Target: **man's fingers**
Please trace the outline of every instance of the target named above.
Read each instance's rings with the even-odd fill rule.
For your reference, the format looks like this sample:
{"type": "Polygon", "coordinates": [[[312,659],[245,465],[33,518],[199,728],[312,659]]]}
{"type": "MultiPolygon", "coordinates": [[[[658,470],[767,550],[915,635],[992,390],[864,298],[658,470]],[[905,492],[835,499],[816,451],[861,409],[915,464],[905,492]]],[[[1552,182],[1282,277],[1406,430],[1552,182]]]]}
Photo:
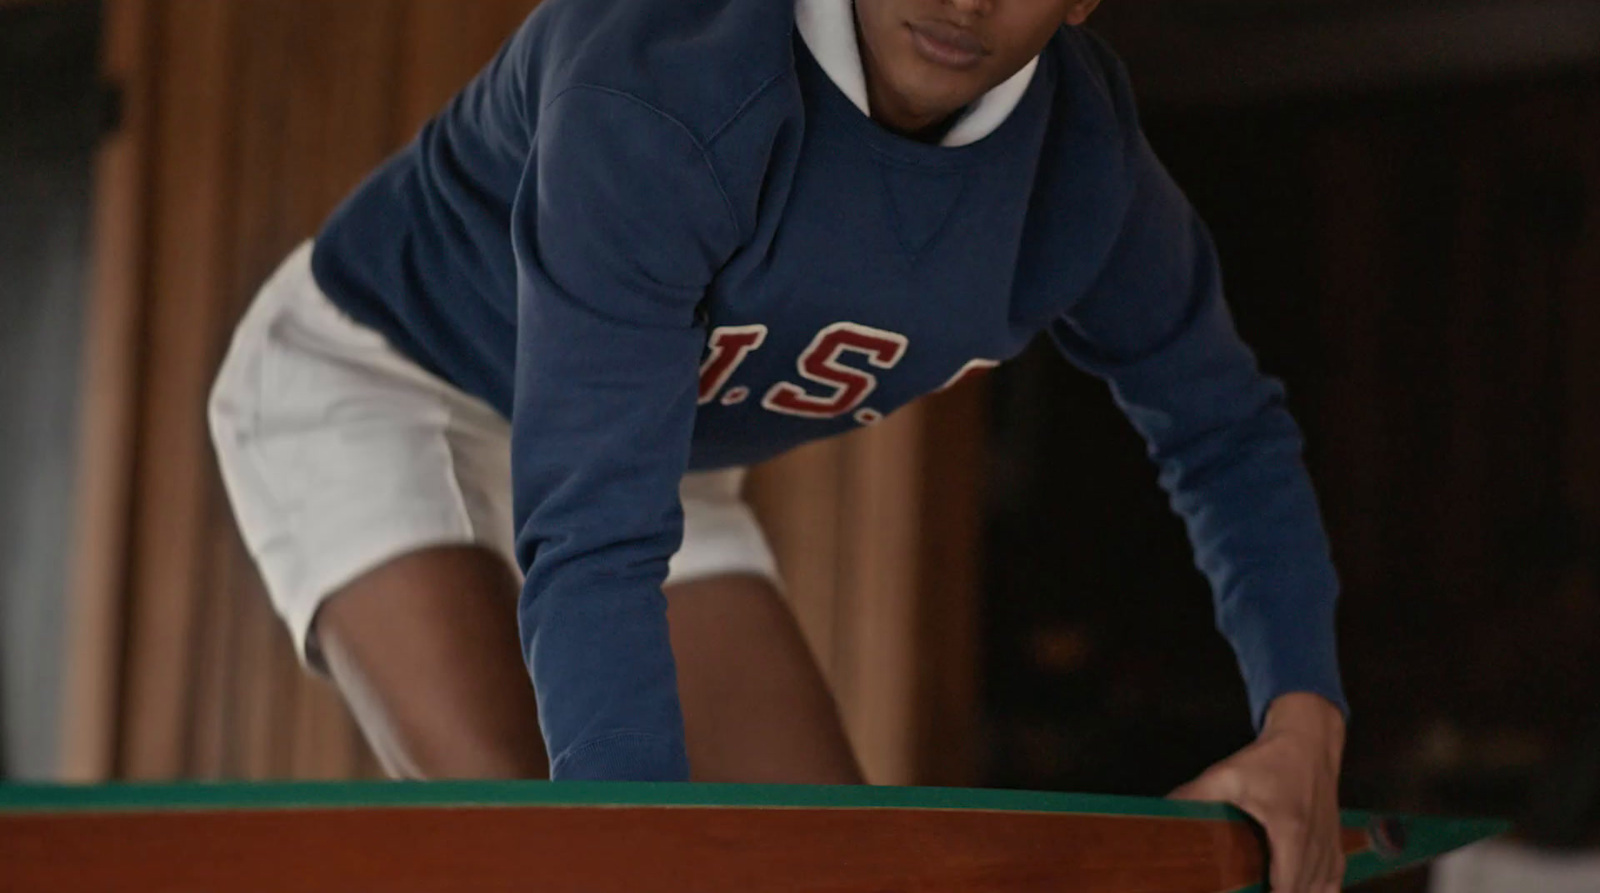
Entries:
{"type": "Polygon", "coordinates": [[[1311,843],[1317,854],[1317,868],[1308,878],[1308,889],[1322,893],[1331,893],[1341,888],[1345,871],[1345,857],[1343,851],[1340,816],[1336,811],[1329,810],[1323,817],[1323,821],[1319,822],[1311,843]]]}
{"type": "Polygon", "coordinates": [[[1212,799],[1207,796],[1208,789],[1197,779],[1175,789],[1167,795],[1168,799],[1184,801],[1206,801],[1212,799]]]}
{"type": "Polygon", "coordinates": [[[1273,803],[1246,796],[1227,798],[1235,806],[1255,820],[1266,835],[1269,889],[1274,893],[1310,893],[1314,889],[1307,885],[1305,875],[1308,865],[1309,824],[1273,803]]]}
{"type": "Polygon", "coordinates": [[[1340,844],[1336,831],[1318,839],[1315,844],[1318,854],[1316,871],[1307,876],[1307,890],[1319,892],[1329,889],[1338,889],[1342,881],[1342,859],[1339,848],[1340,844]]]}
{"type": "Polygon", "coordinates": [[[1271,890],[1275,893],[1308,893],[1312,888],[1307,882],[1308,857],[1309,829],[1306,823],[1295,817],[1278,814],[1256,816],[1265,829],[1268,838],[1270,865],[1269,876],[1271,890]]]}
{"type": "Polygon", "coordinates": [[[1323,893],[1327,885],[1331,872],[1332,854],[1323,835],[1319,831],[1306,841],[1305,867],[1300,880],[1301,888],[1309,893],[1323,893]]]}
{"type": "Polygon", "coordinates": [[[1304,873],[1308,867],[1305,859],[1309,832],[1307,824],[1294,817],[1285,815],[1268,803],[1261,802],[1244,789],[1243,775],[1226,764],[1213,768],[1194,780],[1169,794],[1170,799],[1229,803],[1244,812],[1261,825],[1267,836],[1270,886],[1274,893],[1310,893],[1314,888],[1307,885],[1304,873]]]}
{"type": "Polygon", "coordinates": [[[1338,841],[1337,825],[1333,835],[1334,846],[1328,854],[1319,873],[1313,876],[1310,888],[1318,893],[1337,893],[1342,887],[1345,868],[1345,859],[1338,841]]]}
{"type": "Polygon", "coordinates": [[[1294,889],[1308,893],[1320,893],[1324,880],[1322,872],[1326,870],[1325,857],[1314,839],[1308,838],[1303,844],[1300,870],[1296,878],[1294,889]]]}
{"type": "Polygon", "coordinates": [[[1307,868],[1303,876],[1304,889],[1312,893],[1322,893],[1332,878],[1338,847],[1336,823],[1328,821],[1327,817],[1323,815],[1322,820],[1312,822],[1306,842],[1307,852],[1307,868]]]}
{"type": "Polygon", "coordinates": [[[1331,893],[1341,888],[1344,870],[1344,858],[1339,848],[1337,831],[1307,823],[1292,817],[1281,817],[1266,825],[1272,861],[1272,890],[1299,893],[1331,893]]]}
{"type": "Polygon", "coordinates": [[[1170,793],[1170,799],[1230,803],[1254,819],[1265,830],[1269,852],[1268,880],[1273,893],[1335,893],[1342,884],[1344,860],[1340,848],[1337,818],[1319,815],[1315,821],[1304,813],[1307,804],[1287,801],[1269,791],[1246,791],[1246,775],[1223,763],[1170,793]]]}
{"type": "Polygon", "coordinates": [[[1194,801],[1238,803],[1242,794],[1239,773],[1229,768],[1212,768],[1194,780],[1176,789],[1168,795],[1169,799],[1194,801]]]}

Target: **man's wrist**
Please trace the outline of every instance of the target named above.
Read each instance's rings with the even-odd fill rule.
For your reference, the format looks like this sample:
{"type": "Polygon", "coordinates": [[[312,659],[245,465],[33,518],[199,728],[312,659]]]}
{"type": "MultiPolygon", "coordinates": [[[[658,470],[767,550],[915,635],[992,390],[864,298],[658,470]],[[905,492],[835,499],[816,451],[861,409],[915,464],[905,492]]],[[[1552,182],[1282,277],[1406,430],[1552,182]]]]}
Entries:
{"type": "Polygon", "coordinates": [[[1324,696],[1310,692],[1290,692],[1275,698],[1268,707],[1262,731],[1263,736],[1281,734],[1313,739],[1330,748],[1330,757],[1337,763],[1342,759],[1346,728],[1346,722],[1342,709],[1324,696]]]}

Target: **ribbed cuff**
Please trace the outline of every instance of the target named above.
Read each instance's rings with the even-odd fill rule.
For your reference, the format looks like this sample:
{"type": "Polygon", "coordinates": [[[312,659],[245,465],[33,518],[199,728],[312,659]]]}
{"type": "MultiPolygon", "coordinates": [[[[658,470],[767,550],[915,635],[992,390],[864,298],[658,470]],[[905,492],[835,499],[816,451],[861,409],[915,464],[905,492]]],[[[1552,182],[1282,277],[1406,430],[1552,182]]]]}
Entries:
{"type": "Polygon", "coordinates": [[[1338,707],[1348,720],[1350,712],[1341,681],[1334,617],[1334,597],[1257,599],[1241,603],[1249,609],[1232,612],[1222,630],[1234,648],[1248,694],[1253,723],[1258,733],[1264,726],[1267,711],[1273,701],[1286,694],[1304,692],[1320,695],[1338,707]]]}

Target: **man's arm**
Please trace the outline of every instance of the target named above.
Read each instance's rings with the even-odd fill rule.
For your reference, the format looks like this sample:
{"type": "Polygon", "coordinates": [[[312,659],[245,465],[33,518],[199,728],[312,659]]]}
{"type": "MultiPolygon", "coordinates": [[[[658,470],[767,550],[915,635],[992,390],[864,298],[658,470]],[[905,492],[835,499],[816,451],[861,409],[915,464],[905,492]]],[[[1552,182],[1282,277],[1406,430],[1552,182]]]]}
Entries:
{"type": "Polygon", "coordinates": [[[1343,708],[1334,632],[1337,583],[1311,482],[1302,462],[1300,433],[1285,407],[1282,385],[1260,373],[1252,353],[1239,338],[1223,299],[1216,259],[1205,229],[1156,161],[1142,148],[1144,171],[1118,247],[1094,291],[1052,328],[1055,340],[1069,360],[1110,383],[1116,402],[1145,439],[1176,512],[1184,519],[1199,567],[1213,586],[1218,627],[1233,645],[1249,692],[1253,720],[1260,729],[1272,700],[1291,692],[1312,692],[1343,708]]]}
{"type": "Polygon", "coordinates": [[[1223,295],[1221,271],[1209,232],[1145,140],[1125,73],[1110,51],[1091,39],[1088,46],[1100,59],[1122,128],[1129,200],[1118,236],[1094,286],[1050,328],[1054,341],[1072,363],[1109,383],[1116,402],[1145,441],[1173,507],[1185,522],[1198,566],[1212,585],[1218,626],[1234,647],[1250,697],[1252,717],[1259,730],[1272,700],[1291,692],[1311,692],[1344,709],[1335,644],[1334,615],[1338,585],[1312,484],[1302,462],[1302,437],[1286,406],[1283,386],[1260,371],[1254,354],[1239,336],[1223,295]]]}
{"type": "Polygon", "coordinates": [[[677,487],[688,466],[704,332],[696,313],[708,283],[739,243],[738,227],[702,147],[681,124],[630,96],[579,86],[552,100],[539,113],[537,136],[513,222],[519,289],[512,456],[518,560],[527,575],[518,610],[523,648],[539,697],[540,717],[555,779],[687,781],[688,765],[662,586],[683,531],[677,487]]]}
{"type": "Polygon", "coordinates": [[[1238,335],[1223,297],[1221,274],[1209,233],[1147,144],[1138,124],[1125,74],[1112,56],[1101,48],[1113,96],[1122,114],[1132,197],[1119,238],[1095,287],[1052,327],[1052,336],[1070,361],[1107,381],[1118,404],[1145,440],[1175,511],[1184,519],[1198,566],[1212,585],[1217,626],[1235,650],[1260,738],[1178,794],[1231,801],[1265,824],[1273,852],[1273,889],[1304,891],[1327,889],[1344,871],[1338,847],[1337,784],[1346,710],[1336,651],[1335,616],[1338,585],[1312,484],[1302,462],[1302,436],[1286,408],[1283,386],[1260,373],[1255,357],[1238,335]]]}

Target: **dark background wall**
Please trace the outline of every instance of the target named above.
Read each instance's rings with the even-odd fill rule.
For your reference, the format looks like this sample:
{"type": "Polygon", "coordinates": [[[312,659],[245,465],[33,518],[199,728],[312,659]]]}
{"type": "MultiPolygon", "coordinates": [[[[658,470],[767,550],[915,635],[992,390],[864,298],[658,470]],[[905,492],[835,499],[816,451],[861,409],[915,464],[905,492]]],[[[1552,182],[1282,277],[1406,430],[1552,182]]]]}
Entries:
{"type": "MultiPolygon", "coordinates": [[[[1099,26],[1126,57],[1143,98],[1149,137],[1215,231],[1239,324],[1270,372],[1287,380],[1345,584],[1340,633],[1354,711],[1344,792],[1351,805],[1522,815],[1525,828],[1557,842],[1596,832],[1598,793],[1578,768],[1600,758],[1600,450],[1595,449],[1600,298],[1600,5],[1589,3],[1334,3],[1108,3],[1099,26]]],[[[1160,795],[1248,740],[1251,732],[1232,654],[1211,629],[1209,595],[1137,441],[1100,388],[1043,348],[994,377],[987,604],[988,780],[998,784],[1160,795]]]]}
{"type": "Polygon", "coordinates": [[[92,1],[0,6],[0,730],[0,776],[47,778],[56,766],[72,492],[75,470],[78,373],[86,278],[92,152],[98,129],[98,4],[92,1]]]}

